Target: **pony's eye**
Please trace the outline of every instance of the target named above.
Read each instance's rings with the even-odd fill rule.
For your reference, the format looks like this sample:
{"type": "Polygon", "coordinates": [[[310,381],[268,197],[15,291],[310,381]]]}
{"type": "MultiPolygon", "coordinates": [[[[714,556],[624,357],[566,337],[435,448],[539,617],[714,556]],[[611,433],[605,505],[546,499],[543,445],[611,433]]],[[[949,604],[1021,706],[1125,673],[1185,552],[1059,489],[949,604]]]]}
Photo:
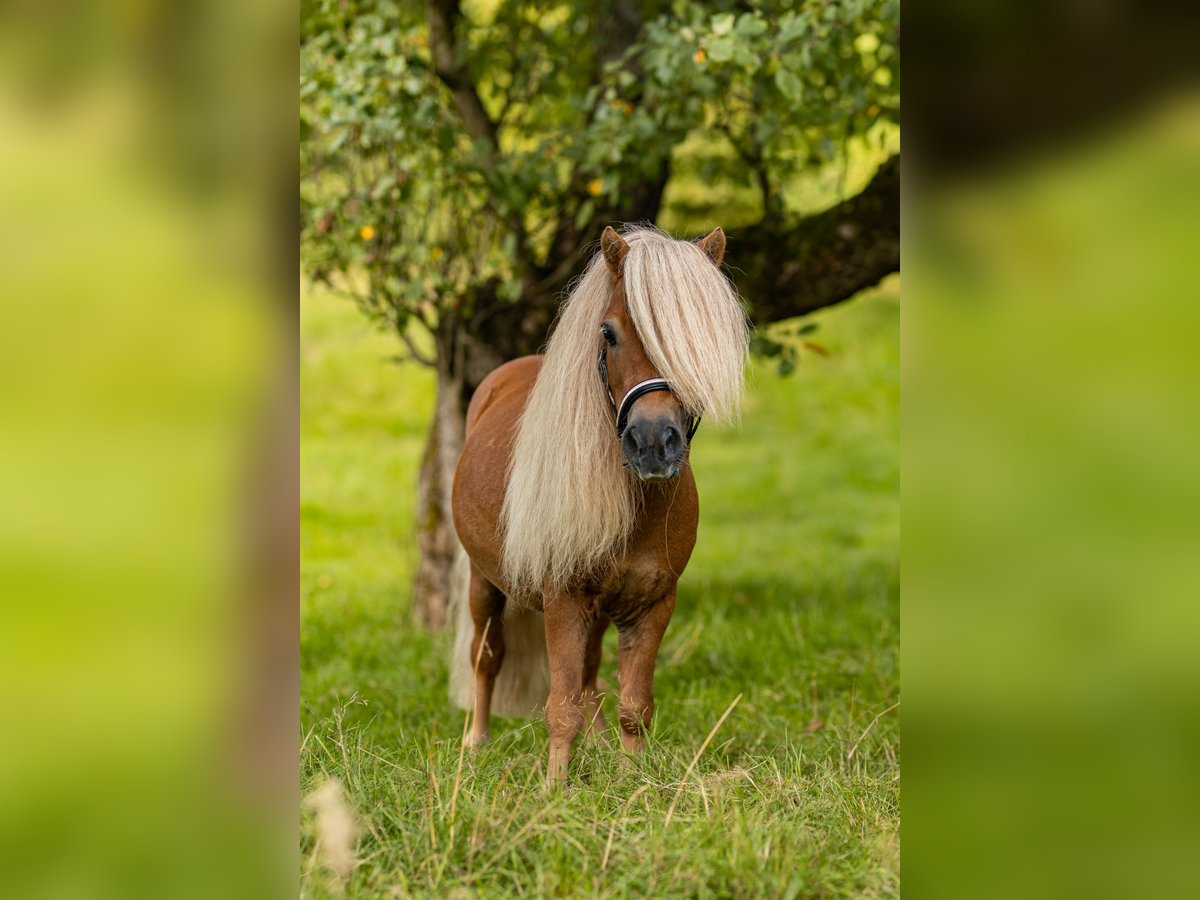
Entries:
{"type": "Polygon", "coordinates": [[[601,332],[604,339],[609,346],[615,346],[617,341],[615,330],[607,323],[601,326],[601,332]]]}

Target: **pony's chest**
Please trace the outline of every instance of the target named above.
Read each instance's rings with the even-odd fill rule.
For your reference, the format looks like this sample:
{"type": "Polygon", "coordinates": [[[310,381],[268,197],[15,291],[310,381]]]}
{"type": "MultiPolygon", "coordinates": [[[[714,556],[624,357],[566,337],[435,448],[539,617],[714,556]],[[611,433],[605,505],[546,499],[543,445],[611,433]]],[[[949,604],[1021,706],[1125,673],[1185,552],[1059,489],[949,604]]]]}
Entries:
{"type": "Polygon", "coordinates": [[[645,564],[632,564],[621,571],[613,573],[600,584],[595,594],[598,608],[618,625],[638,619],[646,609],[663,600],[676,590],[677,576],[667,568],[649,559],[645,564]]]}

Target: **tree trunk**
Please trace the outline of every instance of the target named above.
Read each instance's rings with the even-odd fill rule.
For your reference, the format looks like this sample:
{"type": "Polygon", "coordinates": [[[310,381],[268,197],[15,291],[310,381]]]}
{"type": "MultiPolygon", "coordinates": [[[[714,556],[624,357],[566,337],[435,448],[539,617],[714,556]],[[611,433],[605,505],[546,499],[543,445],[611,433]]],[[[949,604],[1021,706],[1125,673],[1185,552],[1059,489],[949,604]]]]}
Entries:
{"type": "Polygon", "coordinates": [[[466,406],[461,346],[456,326],[448,325],[449,334],[438,336],[437,380],[435,406],[419,472],[416,532],[420,557],[414,583],[414,616],[426,629],[439,630],[445,625],[449,598],[450,571],[458,544],[452,521],[451,496],[454,472],[462,446],[466,406]]]}
{"type": "Polygon", "coordinates": [[[503,355],[483,340],[472,335],[465,325],[447,321],[444,332],[437,335],[437,373],[435,406],[419,470],[416,527],[419,560],[414,582],[413,613],[418,622],[430,630],[439,630],[446,624],[449,598],[450,572],[459,543],[453,525],[451,498],[454,473],[464,440],[465,416],[470,397],[482,378],[511,355],[503,355]]]}

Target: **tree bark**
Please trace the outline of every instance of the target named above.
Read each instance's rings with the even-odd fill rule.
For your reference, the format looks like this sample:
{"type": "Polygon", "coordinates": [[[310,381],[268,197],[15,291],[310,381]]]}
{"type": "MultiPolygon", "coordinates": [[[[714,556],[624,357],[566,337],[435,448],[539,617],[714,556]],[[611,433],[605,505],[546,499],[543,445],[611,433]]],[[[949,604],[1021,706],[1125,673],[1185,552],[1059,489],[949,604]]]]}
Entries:
{"type": "Polygon", "coordinates": [[[449,323],[446,334],[439,335],[435,405],[418,476],[418,502],[416,528],[419,558],[414,584],[414,617],[429,630],[440,630],[446,623],[449,597],[450,573],[458,543],[453,525],[451,499],[454,472],[462,446],[467,398],[463,345],[461,330],[456,324],[449,323]]]}
{"type": "Polygon", "coordinates": [[[447,481],[442,465],[443,448],[447,442],[443,434],[442,421],[449,416],[442,411],[446,396],[439,381],[435,411],[430,426],[419,472],[416,532],[419,556],[418,566],[414,581],[414,597],[413,612],[417,621],[431,631],[439,630],[445,625],[449,598],[449,575],[456,547],[448,500],[447,481]]]}

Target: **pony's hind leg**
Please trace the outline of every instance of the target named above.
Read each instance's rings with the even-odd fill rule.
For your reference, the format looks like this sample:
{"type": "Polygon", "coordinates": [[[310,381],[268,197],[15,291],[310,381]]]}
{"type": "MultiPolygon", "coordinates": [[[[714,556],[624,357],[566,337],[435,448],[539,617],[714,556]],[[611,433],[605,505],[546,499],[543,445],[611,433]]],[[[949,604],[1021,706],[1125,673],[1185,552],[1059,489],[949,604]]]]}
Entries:
{"type": "Polygon", "coordinates": [[[606,723],[601,708],[597,682],[603,647],[603,636],[610,622],[609,617],[600,613],[592,624],[589,632],[585,654],[582,681],[585,724],[585,738],[594,739],[605,735],[606,723]]]}
{"type": "Polygon", "coordinates": [[[469,598],[470,609],[474,627],[474,636],[471,647],[471,662],[474,669],[475,695],[473,721],[467,740],[468,746],[476,747],[488,742],[490,710],[494,683],[502,664],[505,652],[503,618],[505,595],[484,578],[472,564],[469,598]]]}

